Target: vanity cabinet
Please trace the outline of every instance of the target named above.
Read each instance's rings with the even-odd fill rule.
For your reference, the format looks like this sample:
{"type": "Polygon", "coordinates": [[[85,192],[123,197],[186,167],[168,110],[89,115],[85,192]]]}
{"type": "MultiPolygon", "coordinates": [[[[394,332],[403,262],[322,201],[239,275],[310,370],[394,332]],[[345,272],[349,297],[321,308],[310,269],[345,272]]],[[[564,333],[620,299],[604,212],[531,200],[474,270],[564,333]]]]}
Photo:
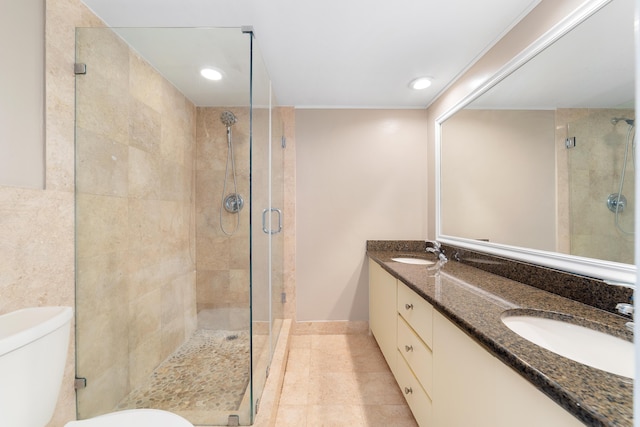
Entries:
{"type": "Polygon", "coordinates": [[[459,427],[475,426],[510,427],[516,425],[520,427],[534,427],[545,426],[564,427],[583,426],[583,424],[506,365],[489,353],[455,325],[438,312],[433,312],[434,372],[433,382],[434,394],[434,426],[459,427]]]}
{"type": "Polygon", "coordinates": [[[433,412],[430,394],[432,390],[432,352],[431,348],[432,338],[432,306],[417,294],[399,282],[375,262],[369,261],[369,287],[370,329],[376,340],[417,421],[420,426],[432,426],[433,412]]]}
{"type": "Polygon", "coordinates": [[[403,284],[399,282],[397,286],[397,347],[398,351],[397,364],[398,373],[396,379],[419,426],[433,426],[433,368],[432,319],[433,307],[421,297],[403,284]]]}
{"type": "Polygon", "coordinates": [[[433,422],[433,405],[430,397],[425,391],[402,355],[398,352],[398,360],[397,373],[395,376],[410,409],[418,425],[422,427],[427,427],[436,426],[433,422]]]}
{"type": "Polygon", "coordinates": [[[396,302],[397,280],[383,269],[379,264],[369,260],[369,327],[377,342],[393,374],[396,375],[397,346],[396,341],[397,328],[396,324],[397,320],[396,302]]]}
{"type": "Polygon", "coordinates": [[[511,427],[515,425],[522,427],[552,426],[557,427],[577,427],[583,424],[506,365],[492,355],[436,310],[426,300],[385,271],[377,263],[369,261],[370,312],[370,328],[420,427],[511,427]]]}

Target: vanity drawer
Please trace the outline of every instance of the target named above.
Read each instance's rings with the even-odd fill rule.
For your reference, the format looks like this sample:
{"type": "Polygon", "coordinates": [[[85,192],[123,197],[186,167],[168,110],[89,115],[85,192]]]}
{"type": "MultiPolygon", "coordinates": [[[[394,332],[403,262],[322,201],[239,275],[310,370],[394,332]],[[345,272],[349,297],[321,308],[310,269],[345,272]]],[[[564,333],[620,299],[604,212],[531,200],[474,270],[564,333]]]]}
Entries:
{"type": "Polygon", "coordinates": [[[429,303],[416,293],[402,283],[398,282],[397,297],[397,311],[406,321],[423,341],[432,349],[432,331],[433,307],[429,303]]]}
{"type": "Polygon", "coordinates": [[[433,395],[432,387],[433,381],[433,355],[432,351],[415,333],[404,320],[401,316],[398,316],[397,329],[397,346],[399,351],[429,396],[433,395]]]}
{"type": "Polygon", "coordinates": [[[420,427],[428,427],[433,426],[433,414],[432,401],[424,390],[403,358],[399,354],[398,358],[396,379],[407,402],[417,422],[420,427]]]}

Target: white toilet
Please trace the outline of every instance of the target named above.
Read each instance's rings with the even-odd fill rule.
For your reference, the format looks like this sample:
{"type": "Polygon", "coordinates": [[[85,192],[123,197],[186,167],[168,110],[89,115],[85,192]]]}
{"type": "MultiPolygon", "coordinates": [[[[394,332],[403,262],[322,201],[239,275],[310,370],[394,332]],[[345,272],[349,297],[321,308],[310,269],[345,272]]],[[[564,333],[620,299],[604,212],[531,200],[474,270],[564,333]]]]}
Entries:
{"type": "MultiPolygon", "coordinates": [[[[19,310],[0,316],[0,426],[15,427],[44,427],[50,420],[55,409],[62,380],[68,347],[70,322],[73,314],[71,307],[38,307],[19,310]]],[[[151,409],[135,409],[111,413],[86,420],[68,422],[64,427],[194,427],[187,420],[175,414],[166,411],[151,409]]]]}
{"type": "Polygon", "coordinates": [[[154,409],[133,409],[110,413],[86,420],[74,421],[65,424],[65,427],[160,427],[194,427],[191,423],[179,416],[170,412],[154,409]]]}

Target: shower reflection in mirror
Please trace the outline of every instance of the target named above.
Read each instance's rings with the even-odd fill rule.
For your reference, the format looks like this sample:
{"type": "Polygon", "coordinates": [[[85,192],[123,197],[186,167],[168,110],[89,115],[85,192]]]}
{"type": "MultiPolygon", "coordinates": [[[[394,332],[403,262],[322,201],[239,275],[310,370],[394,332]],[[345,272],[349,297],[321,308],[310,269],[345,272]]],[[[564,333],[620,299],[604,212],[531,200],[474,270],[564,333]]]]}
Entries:
{"type": "Polygon", "coordinates": [[[614,127],[620,122],[626,123],[627,129],[624,147],[624,158],[622,164],[620,175],[618,191],[609,195],[607,199],[607,205],[610,210],[615,213],[615,225],[618,230],[624,234],[629,235],[634,235],[634,229],[624,229],[620,222],[620,216],[629,202],[623,193],[628,164],[631,162],[632,172],[635,172],[635,120],[624,117],[615,117],[610,120],[614,127]]]}

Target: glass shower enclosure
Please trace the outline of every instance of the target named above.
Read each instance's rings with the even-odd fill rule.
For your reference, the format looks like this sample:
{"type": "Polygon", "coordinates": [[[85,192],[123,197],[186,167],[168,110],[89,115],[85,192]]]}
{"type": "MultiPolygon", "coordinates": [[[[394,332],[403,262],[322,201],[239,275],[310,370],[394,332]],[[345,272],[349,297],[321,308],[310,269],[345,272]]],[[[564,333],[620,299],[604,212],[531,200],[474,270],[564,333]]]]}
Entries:
{"type": "Polygon", "coordinates": [[[259,403],[282,320],[283,184],[282,122],[265,67],[251,28],[78,28],[76,35],[76,362],[78,420],[121,409],[154,408],[175,412],[196,425],[251,425],[259,403]],[[207,80],[200,75],[201,68],[212,68],[221,74],[220,80],[207,80]]]}

